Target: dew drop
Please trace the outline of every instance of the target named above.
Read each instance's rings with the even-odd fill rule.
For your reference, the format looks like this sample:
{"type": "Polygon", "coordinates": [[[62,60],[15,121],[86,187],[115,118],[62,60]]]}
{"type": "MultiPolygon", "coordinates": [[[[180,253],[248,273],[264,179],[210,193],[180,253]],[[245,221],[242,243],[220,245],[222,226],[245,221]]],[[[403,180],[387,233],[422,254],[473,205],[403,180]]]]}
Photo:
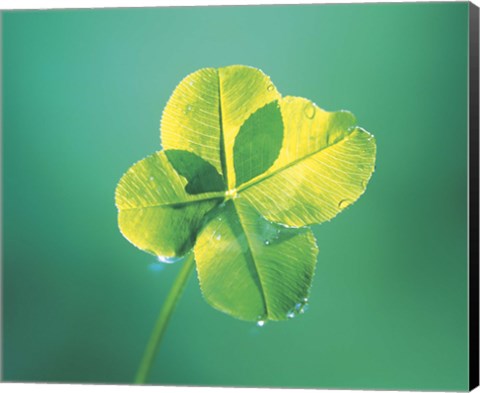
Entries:
{"type": "Polygon", "coordinates": [[[167,264],[172,264],[182,260],[184,258],[182,257],[177,257],[173,256],[171,257],[161,256],[157,256],[158,263],[159,262],[167,264]]]}
{"type": "Polygon", "coordinates": [[[345,208],[351,204],[351,201],[347,199],[344,199],[339,202],[338,206],[340,209],[344,209],[345,208]]]}
{"type": "Polygon", "coordinates": [[[304,314],[304,313],[308,308],[308,298],[303,298],[301,302],[296,303],[294,307],[286,313],[287,318],[291,319],[295,317],[300,314],[304,314]]]}
{"type": "Polygon", "coordinates": [[[306,310],[307,312],[309,305],[305,303],[301,308],[299,311],[300,314],[304,314],[306,310]]]}
{"type": "Polygon", "coordinates": [[[266,320],[265,316],[259,315],[257,318],[257,320],[256,325],[260,327],[263,327],[265,325],[266,321],[266,320]]]}
{"type": "Polygon", "coordinates": [[[265,240],[264,243],[264,244],[268,246],[269,244],[270,246],[270,241],[269,240],[265,240]]]}
{"type": "Polygon", "coordinates": [[[154,177],[152,176],[150,176],[149,180],[152,181],[154,180],[154,177]]]}
{"type": "Polygon", "coordinates": [[[304,111],[304,112],[307,118],[312,119],[314,118],[316,110],[312,103],[309,103],[305,106],[304,111]]]}
{"type": "Polygon", "coordinates": [[[221,240],[221,236],[222,238],[221,234],[220,234],[216,236],[216,240],[221,240]]]}
{"type": "Polygon", "coordinates": [[[271,84],[267,87],[267,91],[271,91],[270,92],[274,90],[274,88],[273,84],[271,84]]]}

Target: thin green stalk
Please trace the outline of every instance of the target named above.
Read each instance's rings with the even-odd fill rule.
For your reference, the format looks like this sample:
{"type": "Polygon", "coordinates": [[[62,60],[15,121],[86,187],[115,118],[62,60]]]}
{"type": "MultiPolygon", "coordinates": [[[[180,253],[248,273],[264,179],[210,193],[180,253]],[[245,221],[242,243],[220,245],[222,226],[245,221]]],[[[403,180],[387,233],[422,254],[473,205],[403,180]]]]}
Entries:
{"type": "Polygon", "coordinates": [[[144,384],[150,372],[159,346],[167,327],[170,318],[181,295],[185,287],[191,272],[194,266],[194,255],[192,251],[191,254],[183,261],[183,265],[178,275],[175,280],[162,308],[155,325],[145,351],[137,373],[135,379],[135,384],[144,384]]]}

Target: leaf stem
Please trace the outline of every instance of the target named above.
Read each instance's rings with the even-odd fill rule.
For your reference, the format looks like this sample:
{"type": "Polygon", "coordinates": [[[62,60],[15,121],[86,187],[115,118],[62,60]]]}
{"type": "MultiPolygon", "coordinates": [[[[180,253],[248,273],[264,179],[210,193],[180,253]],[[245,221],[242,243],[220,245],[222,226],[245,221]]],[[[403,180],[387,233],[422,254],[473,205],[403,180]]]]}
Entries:
{"type": "Polygon", "coordinates": [[[135,384],[144,384],[146,381],[151,370],[158,348],[166,330],[169,320],[184,289],[195,264],[194,261],[194,254],[192,251],[183,262],[183,265],[172,286],[158,317],[150,338],[145,350],[142,360],[135,378],[135,384]]]}

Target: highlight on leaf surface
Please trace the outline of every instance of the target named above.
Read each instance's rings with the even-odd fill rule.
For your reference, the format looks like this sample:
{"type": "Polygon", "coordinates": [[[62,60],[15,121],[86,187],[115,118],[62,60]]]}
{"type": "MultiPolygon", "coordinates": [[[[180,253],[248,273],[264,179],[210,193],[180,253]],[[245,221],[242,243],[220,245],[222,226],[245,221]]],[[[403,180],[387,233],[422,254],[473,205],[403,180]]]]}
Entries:
{"type": "Polygon", "coordinates": [[[211,68],[202,69],[189,75],[176,87],[163,112],[161,123],[161,137],[164,150],[150,156],[131,167],[119,182],[116,192],[116,203],[119,213],[119,226],[123,235],[139,248],[159,256],[179,257],[193,248],[201,290],[207,302],[220,311],[244,320],[284,320],[295,314],[305,302],[312,282],[318,251],[313,234],[307,226],[330,220],[362,195],[374,170],[376,148],[374,136],[356,125],[355,117],[348,111],[327,112],[305,98],[281,96],[267,75],[257,69],[245,66],[231,66],[217,69],[211,68]]]}

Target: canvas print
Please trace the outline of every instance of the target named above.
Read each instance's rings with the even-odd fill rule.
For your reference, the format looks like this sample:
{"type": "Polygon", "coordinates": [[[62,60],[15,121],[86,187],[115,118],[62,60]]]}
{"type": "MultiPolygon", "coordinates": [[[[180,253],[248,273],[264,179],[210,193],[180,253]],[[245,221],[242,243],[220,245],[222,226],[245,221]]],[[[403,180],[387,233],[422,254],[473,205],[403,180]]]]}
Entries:
{"type": "Polygon", "coordinates": [[[2,381],[302,388],[465,391],[478,385],[478,39],[478,8],[469,2],[439,3],[358,4],[13,11],[2,12],[3,130],[2,381]]]}

